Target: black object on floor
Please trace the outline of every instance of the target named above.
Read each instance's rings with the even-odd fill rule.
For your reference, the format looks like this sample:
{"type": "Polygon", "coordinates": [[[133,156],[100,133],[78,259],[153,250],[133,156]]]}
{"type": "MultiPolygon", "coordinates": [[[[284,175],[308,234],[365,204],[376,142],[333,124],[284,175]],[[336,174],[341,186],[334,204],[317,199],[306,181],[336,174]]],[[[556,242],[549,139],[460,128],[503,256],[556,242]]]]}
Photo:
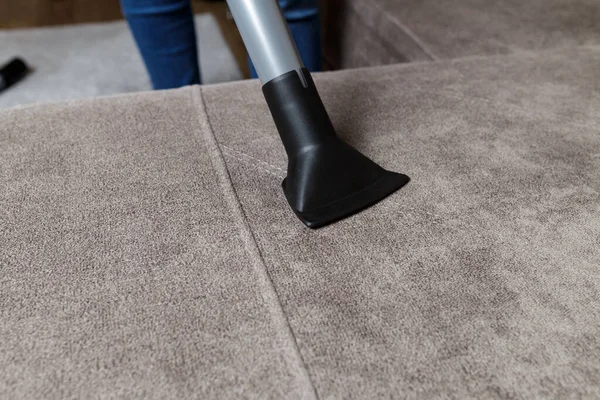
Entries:
{"type": "Polygon", "coordinates": [[[410,179],[405,175],[385,170],[355,149],[338,138],[310,74],[307,68],[296,71],[291,71],[270,81],[263,86],[263,91],[288,156],[288,174],[282,185],[287,199],[293,210],[303,223],[311,228],[317,228],[354,214],[386,197],[408,183],[410,179]]]}
{"type": "Polygon", "coordinates": [[[14,58],[6,64],[0,67],[0,92],[8,88],[23,78],[27,74],[28,68],[25,62],[20,58],[14,58]]]}

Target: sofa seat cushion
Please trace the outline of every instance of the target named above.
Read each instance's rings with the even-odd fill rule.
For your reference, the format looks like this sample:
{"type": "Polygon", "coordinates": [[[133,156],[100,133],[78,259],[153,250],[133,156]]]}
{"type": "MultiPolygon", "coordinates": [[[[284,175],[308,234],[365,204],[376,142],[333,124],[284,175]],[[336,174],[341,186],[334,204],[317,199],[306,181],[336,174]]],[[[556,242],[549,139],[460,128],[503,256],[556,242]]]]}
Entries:
{"type": "Polygon", "coordinates": [[[600,218],[600,69],[600,48],[592,46],[547,52],[391,66],[315,75],[315,80],[340,135],[384,167],[408,174],[413,180],[400,191],[359,214],[314,232],[302,226],[288,206],[280,187],[287,159],[256,81],[0,110],[0,398],[128,397],[275,398],[592,398],[600,396],[600,218]]]}

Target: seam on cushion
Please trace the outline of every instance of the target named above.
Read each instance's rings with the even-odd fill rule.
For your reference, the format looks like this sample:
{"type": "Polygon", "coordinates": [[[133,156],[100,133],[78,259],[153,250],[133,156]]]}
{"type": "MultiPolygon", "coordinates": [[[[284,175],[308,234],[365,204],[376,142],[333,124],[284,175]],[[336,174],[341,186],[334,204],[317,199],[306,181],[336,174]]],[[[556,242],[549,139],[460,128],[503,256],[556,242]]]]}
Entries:
{"type": "MultiPolygon", "coordinates": [[[[297,341],[286,315],[276,289],[267,269],[265,262],[244,212],[232,182],[223,156],[213,130],[202,93],[202,88],[196,85],[191,87],[192,105],[198,109],[202,109],[207,126],[203,139],[206,143],[211,153],[211,162],[216,173],[225,198],[235,218],[239,222],[241,235],[245,248],[251,259],[261,287],[261,295],[270,312],[271,319],[275,327],[276,334],[281,335],[282,347],[287,350],[286,363],[304,389],[302,398],[319,399],[316,389],[310,378],[307,367],[300,352],[297,341]]],[[[194,136],[200,136],[202,121],[202,113],[198,111],[197,116],[198,129],[194,136]]]]}
{"type": "Polygon", "coordinates": [[[390,21],[396,25],[406,35],[430,58],[435,61],[439,59],[427,46],[409,27],[404,24],[397,18],[386,11],[375,1],[372,1],[372,4],[382,13],[388,17],[390,21]]]}
{"type": "Polygon", "coordinates": [[[262,160],[252,156],[230,147],[219,142],[219,146],[224,148],[230,151],[251,159],[258,162],[259,163],[269,167],[283,172],[285,170],[281,167],[278,167],[274,165],[268,163],[262,160]]]}
{"type": "Polygon", "coordinates": [[[222,151],[223,154],[244,164],[247,165],[251,166],[257,169],[268,173],[278,178],[284,178],[284,176],[280,175],[277,173],[267,168],[261,167],[258,163],[254,163],[235,156],[229,152],[227,151],[222,151]]]}

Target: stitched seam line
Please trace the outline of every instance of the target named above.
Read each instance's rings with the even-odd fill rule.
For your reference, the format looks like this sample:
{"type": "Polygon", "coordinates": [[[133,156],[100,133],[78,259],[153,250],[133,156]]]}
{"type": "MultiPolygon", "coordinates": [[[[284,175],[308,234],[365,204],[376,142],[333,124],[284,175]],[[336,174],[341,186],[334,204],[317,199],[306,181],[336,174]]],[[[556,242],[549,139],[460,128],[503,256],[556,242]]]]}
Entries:
{"type": "Polygon", "coordinates": [[[263,167],[258,163],[254,163],[250,161],[239,158],[235,156],[227,151],[222,151],[223,154],[244,164],[247,165],[251,166],[257,169],[268,173],[276,177],[284,179],[284,176],[277,173],[267,168],[263,167]]]}
{"type": "MultiPolygon", "coordinates": [[[[423,43],[421,39],[406,26],[397,19],[393,17],[388,17],[392,24],[396,25],[409,40],[426,56],[432,61],[436,61],[440,59],[423,43]]],[[[361,15],[360,10],[356,10],[354,5],[350,4],[353,13],[363,24],[369,30],[379,38],[386,49],[398,55],[403,56],[404,54],[398,50],[379,34],[380,33],[364,20],[361,15]]],[[[388,13],[384,10],[379,5],[372,1],[373,6],[377,8],[382,14],[388,15],[388,13]]],[[[413,62],[414,60],[409,59],[407,63],[413,62]]]]}
{"type": "MultiPolygon", "coordinates": [[[[310,399],[318,399],[316,389],[309,376],[307,367],[300,352],[296,338],[288,320],[255,238],[232,182],[208,115],[200,86],[192,86],[191,90],[193,107],[203,110],[208,128],[202,138],[208,146],[211,156],[211,162],[216,173],[226,201],[230,207],[235,220],[239,221],[240,227],[240,233],[246,250],[250,257],[261,287],[261,294],[270,312],[275,331],[282,346],[275,346],[288,352],[285,356],[287,365],[294,374],[304,388],[301,398],[310,399]]],[[[201,136],[202,113],[198,111],[198,128],[195,136],[201,136]]]]}
{"type": "Polygon", "coordinates": [[[279,171],[285,172],[283,168],[275,166],[255,157],[249,155],[240,151],[230,147],[219,142],[219,146],[244,157],[246,157],[259,163],[279,171]]]}

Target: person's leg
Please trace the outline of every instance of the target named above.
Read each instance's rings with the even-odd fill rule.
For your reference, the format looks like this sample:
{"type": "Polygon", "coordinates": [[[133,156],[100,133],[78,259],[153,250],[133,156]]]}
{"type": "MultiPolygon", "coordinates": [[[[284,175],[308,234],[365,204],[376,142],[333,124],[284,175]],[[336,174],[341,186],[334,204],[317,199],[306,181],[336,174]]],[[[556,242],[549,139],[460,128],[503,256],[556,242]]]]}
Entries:
{"type": "MultiPolygon", "coordinates": [[[[279,0],[280,5],[304,64],[311,72],[321,71],[322,56],[319,14],[317,0],[279,0]]],[[[256,71],[250,61],[250,72],[252,78],[257,78],[256,71]]]]}
{"type": "Polygon", "coordinates": [[[200,77],[195,30],[190,0],[121,0],[122,9],[141,53],[152,82],[154,89],[167,89],[200,83],[200,77]]]}
{"type": "Polygon", "coordinates": [[[280,5],[290,28],[290,30],[298,48],[301,57],[305,65],[311,72],[320,71],[322,66],[321,41],[321,33],[317,0],[279,0],[280,5]]]}

